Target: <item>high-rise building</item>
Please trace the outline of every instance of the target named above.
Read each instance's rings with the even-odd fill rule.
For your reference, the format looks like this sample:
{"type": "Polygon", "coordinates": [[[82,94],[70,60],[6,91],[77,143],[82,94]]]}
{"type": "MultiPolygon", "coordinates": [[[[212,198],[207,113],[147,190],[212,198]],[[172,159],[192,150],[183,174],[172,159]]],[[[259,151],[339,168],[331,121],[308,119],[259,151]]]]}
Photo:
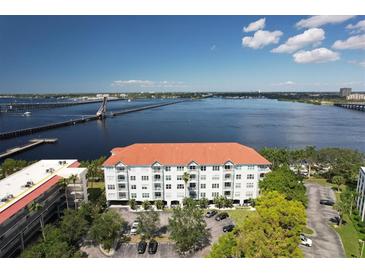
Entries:
{"type": "Polygon", "coordinates": [[[241,204],[248,199],[257,197],[259,193],[258,183],[270,169],[271,163],[253,149],[238,143],[161,143],[159,144],[134,144],[129,146],[114,148],[111,152],[112,154],[104,163],[106,198],[109,204],[127,204],[128,200],[134,199],[138,202],[161,200],[168,206],[180,204],[186,196],[196,199],[206,198],[210,201],[219,196],[227,197],[237,204],[241,204]],[[188,181],[183,180],[188,176],[188,181]]]}
{"type": "Polygon", "coordinates": [[[350,88],[340,88],[339,96],[340,95],[342,97],[346,97],[350,95],[352,91],[352,89],[350,88]]]}

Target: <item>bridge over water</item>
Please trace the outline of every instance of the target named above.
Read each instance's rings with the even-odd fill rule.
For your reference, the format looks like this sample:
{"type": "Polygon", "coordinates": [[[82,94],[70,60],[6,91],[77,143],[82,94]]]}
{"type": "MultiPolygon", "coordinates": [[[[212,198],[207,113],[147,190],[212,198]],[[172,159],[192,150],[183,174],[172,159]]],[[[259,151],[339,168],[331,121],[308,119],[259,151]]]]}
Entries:
{"type": "Polygon", "coordinates": [[[334,106],[350,109],[354,110],[361,111],[365,112],[365,103],[337,103],[339,104],[334,104],[334,106]]]}

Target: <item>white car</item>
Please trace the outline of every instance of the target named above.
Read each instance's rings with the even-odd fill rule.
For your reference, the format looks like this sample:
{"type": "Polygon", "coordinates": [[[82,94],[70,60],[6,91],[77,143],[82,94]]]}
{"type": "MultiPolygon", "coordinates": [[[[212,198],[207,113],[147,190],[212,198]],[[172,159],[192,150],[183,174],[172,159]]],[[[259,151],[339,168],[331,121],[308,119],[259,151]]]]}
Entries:
{"type": "Polygon", "coordinates": [[[139,223],[138,222],[134,222],[131,227],[130,235],[131,234],[132,235],[136,235],[137,233],[139,223]]]}
{"type": "Polygon", "coordinates": [[[305,246],[310,247],[312,246],[312,240],[304,235],[302,233],[300,236],[301,244],[305,246]]]}

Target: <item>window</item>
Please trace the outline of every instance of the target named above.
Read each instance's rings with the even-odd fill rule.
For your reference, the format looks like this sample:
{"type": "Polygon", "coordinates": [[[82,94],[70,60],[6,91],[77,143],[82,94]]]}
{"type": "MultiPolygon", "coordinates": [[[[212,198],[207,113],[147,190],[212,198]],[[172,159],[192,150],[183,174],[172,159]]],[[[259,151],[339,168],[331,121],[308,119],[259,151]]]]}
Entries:
{"type": "Polygon", "coordinates": [[[177,179],[178,181],[182,181],[183,180],[183,176],[181,175],[177,175],[177,179]]]}
{"type": "Polygon", "coordinates": [[[202,171],[206,171],[206,166],[201,166],[200,169],[202,171]]]}
{"type": "Polygon", "coordinates": [[[145,190],[149,187],[146,185],[142,185],[142,189],[145,190]]]}
{"type": "Polygon", "coordinates": [[[124,190],[126,188],[126,184],[118,184],[118,189],[120,190],[124,190]]]}
{"type": "Polygon", "coordinates": [[[260,178],[264,178],[265,177],[265,173],[260,173],[260,178]]]}
{"type": "Polygon", "coordinates": [[[254,187],[254,183],[252,182],[248,182],[246,186],[248,188],[253,188],[254,187]]]}
{"type": "Polygon", "coordinates": [[[118,181],[124,181],[125,180],[125,176],[123,175],[118,175],[118,181]]]}
{"type": "Polygon", "coordinates": [[[226,196],[230,196],[231,194],[231,192],[229,191],[224,191],[224,195],[226,196]]]}
{"type": "Polygon", "coordinates": [[[219,175],[213,175],[212,178],[212,180],[219,180],[220,179],[219,175]]]}
{"type": "Polygon", "coordinates": [[[196,166],[194,165],[192,165],[188,167],[190,168],[188,169],[192,170],[196,170],[196,166]]]}
{"type": "Polygon", "coordinates": [[[218,197],[219,197],[219,192],[212,192],[212,197],[215,197],[213,198],[218,197]]]}
{"type": "Polygon", "coordinates": [[[206,188],[206,184],[201,184],[200,187],[201,189],[205,189],[206,188]]]}
{"type": "Polygon", "coordinates": [[[232,166],[230,165],[225,165],[224,168],[226,170],[231,170],[232,168],[232,166]]]}
{"type": "Polygon", "coordinates": [[[161,189],[161,184],[159,183],[155,183],[154,185],[154,189],[159,190],[161,189]]]}
{"type": "Polygon", "coordinates": [[[190,174],[190,180],[195,180],[196,178],[196,174],[190,174]]]}
{"type": "Polygon", "coordinates": [[[171,181],[171,175],[166,175],[165,179],[167,180],[165,181],[171,181]]]}
{"type": "Polygon", "coordinates": [[[231,187],[231,183],[229,182],[225,182],[224,185],[226,187],[231,187]]]}
{"type": "Polygon", "coordinates": [[[125,199],[126,197],[126,192],[119,192],[119,199],[125,199]]]}
{"type": "Polygon", "coordinates": [[[178,166],[177,169],[177,171],[184,171],[184,166],[178,166]]]}
{"type": "Polygon", "coordinates": [[[135,193],[131,193],[131,197],[132,199],[136,199],[137,198],[137,194],[135,193]]]}
{"type": "Polygon", "coordinates": [[[202,192],[200,194],[201,199],[202,198],[206,198],[206,193],[202,192]]]}
{"type": "Polygon", "coordinates": [[[247,179],[254,179],[254,174],[247,174],[247,179]]]}
{"type": "Polygon", "coordinates": [[[135,181],[136,180],[136,176],[130,176],[130,180],[133,181],[135,181]]]}
{"type": "Polygon", "coordinates": [[[249,170],[254,170],[255,168],[255,166],[253,165],[248,165],[247,168],[249,170]]]}
{"type": "Polygon", "coordinates": [[[218,166],[213,166],[213,171],[219,171],[220,169],[220,167],[218,166]]]}
{"type": "Polygon", "coordinates": [[[142,198],[149,198],[149,193],[142,193],[142,198]]]}
{"type": "Polygon", "coordinates": [[[184,189],[184,184],[177,184],[177,189],[184,189]]]}
{"type": "Polygon", "coordinates": [[[171,189],[171,184],[167,184],[165,185],[166,189],[171,189]]]}
{"type": "Polygon", "coordinates": [[[235,186],[235,188],[241,188],[241,183],[236,183],[235,186]]]}
{"type": "Polygon", "coordinates": [[[248,198],[252,198],[253,196],[253,192],[249,191],[250,192],[246,192],[246,197],[248,198]]]}
{"type": "Polygon", "coordinates": [[[171,172],[171,167],[170,166],[166,166],[165,169],[165,171],[169,172],[170,170],[171,172]]]}
{"type": "Polygon", "coordinates": [[[161,198],[161,192],[155,192],[155,195],[154,193],[155,198],[158,198],[156,199],[161,198]]]}
{"type": "Polygon", "coordinates": [[[136,189],[136,185],[131,185],[131,189],[135,189],[134,190],[136,189]]]}
{"type": "Polygon", "coordinates": [[[154,175],[153,179],[155,180],[153,181],[157,181],[161,180],[161,175],[157,174],[158,175],[154,175]]]}
{"type": "Polygon", "coordinates": [[[161,167],[153,167],[153,171],[155,172],[159,172],[161,169],[161,167]]]}
{"type": "Polygon", "coordinates": [[[236,179],[240,180],[242,178],[241,174],[237,174],[236,177],[236,179]]]}
{"type": "Polygon", "coordinates": [[[206,175],[201,175],[201,180],[206,180],[206,175]]]}
{"type": "Polygon", "coordinates": [[[236,170],[242,170],[242,166],[238,165],[234,168],[236,168],[236,170]]]}
{"type": "Polygon", "coordinates": [[[116,168],[118,172],[119,171],[125,171],[125,167],[120,167],[120,166],[116,168]]]}
{"type": "Polygon", "coordinates": [[[219,184],[217,183],[213,183],[212,186],[212,188],[219,188],[219,184]]]}
{"type": "Polygon", "coordinates": [[[231,174],[225,174],[225,179],[230,179],[231,178],[231,174]]]}
{"type": "Polygon", "coordinates": [[[149,180],[149,176],[142,176],[142,181],[148,181],[149,180]]]}
{"type": "Polygon", "coordinates": [[[189,184],[190,188],[195,188],[196,187],[196,183],[191,183],[189,184]]]}
{"type": "Polygon", "coordinates": [[[108,185],[107,189],[108,187],[108,190],[115,190],[115,185],[108,185]]]}

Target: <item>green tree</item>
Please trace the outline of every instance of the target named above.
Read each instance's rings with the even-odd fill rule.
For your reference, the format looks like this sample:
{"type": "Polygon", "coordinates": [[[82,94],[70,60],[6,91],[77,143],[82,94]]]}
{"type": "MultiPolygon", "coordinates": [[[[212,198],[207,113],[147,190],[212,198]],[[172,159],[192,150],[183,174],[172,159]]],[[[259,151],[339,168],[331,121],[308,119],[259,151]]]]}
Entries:
{"type": "Polygon", "coordinates": [[[358,196],[358,193],[348,187],[346,187],[344,191],[340,194],[340,198],[343,202],[345,205],[346,210],[349,215],[352,216],[353,210],[356,204],[356,200],[358,196]]]}
{"type": "Polygon", "coordinates": [[[190,178],[190,174],[188,172],[184,172],[183,177],[184,178],[182,178],[185,184],[185,197],[186,199],[189,195],[188,194],[188,185],[190,178]]]}
{"type": "Polygon", "coordinates": [[[136,200],[134,199],[130,199],[129,201],[129,205],[132,210],[135,210],[137,206],[136,200]]]}
{"type": "Polygon", "coordinates": [[[332,181],[335,185],[336,183],[337,189],[338,193],[340,190],[340,186],[344,184],[345,184],[345,179],[341,176],[334,176],[332,179],[332,181]]]}
{"type": "Polygon", "coordinates": [[[237,248],[237,244],[236,237],[233,232],[229,232],[219,237],[218,242],[213,244],[210,253],[207,257],[214,258],[228,258],[240,257],[244,256],[240,254],[237,248]]]}
{"type": "Polygon", "coordinates": [[[200,208],[204,209],[208,208],[209,204],[209,200],[206,198],[202,198],[199,200],[199,204],[200,208]]]}
{"type": "Polygon", "coordinates": [[[151,204],[148,200],[144,200],[146,201],[143,201],[142,206],[144,210],[149,210],[151,206],[151,204]]]}
{"type": "Polygon", "coordinates": [[[185,197],[182,202],[183,206],[196,206],[198,202],[199,201],[192,199],[194,198],[189,197],[185,197]]]}
{"type": "MultiPolygon", "coordinates": [[[[42,210],[43,208],[43,207],[40,203],[33,201],[28,207],[29,212],[38,212],[42,210]]],[[[43,239],[46,240],[46,238],[44,228],[44,224],[43,213],[41,213],[39,217],[39,219],[41,227],[41,231],[43,239]]]]}
{"type": "Polygon", "coordinates": [[[281,193],[285,194],[288,200],[296,200],[301,201],[305,206],[307,203],[306,188],[298,176],[293,173],[287,166],[283,166],[267,174],[264,179],[262,179],[259,183],[260,188],[263,192],[268,191],[277,191],[281,193]]]}
{"type": "Polygon", "coordinates": [[[277,148],[263,147],[265,148],[261,149],[260,153],[272,163],[272,167],[274,170],[284,165],[289,165],[289,150],[285,148],[277,148]]]}
{"type": "Polygon", "coordinates": [[[191,251],[196,248],[201,248],[208,240],[210,235],[205,222],[203,210],[195,206],[187,205],[188,206],[174,208],[171,218],[169,218],[169,224],[168,228],[170,232],[170,237],[176,244],[178,251],[184,254],[189,251],[191,251]]]}
{"type": "Polygon", "coordinates": [[[225,208],[232,208],[233,206],[233,202],[232,200],[227,198],[228,197],[222,197],[224,198],[224,202],[223,203],[225,208]]]}
{"type": "Polygon", "coordinates": [[[64,211],[64,215],[62,218],[60,225],[60,229],[63,235],[64,239],[72,245],[76,245],[81,240],[83,236],[85,236],[88,230],[88,223],[87,221],[81,213],[81,211],[68,209],[64,211]]]}
{"type": "Polygon", "coordinates": [[[338,212],[340,216],[340,220],[339,224],[341,227],[342,223],[343,215],[347,212],[349,212],[349,204],[348,204],[341,199],[339,199],[334,206],[334,207],[338,212]]]}
{"type": "Polygon", "coordinates": [[[303,155],[307,164],[308,168],[308,176],[310,179],[311,174],[312,166],[316,161],[318,156],[317,153],[315,146],[306,146],[306,147],[304,150],[303,155]]]}
{"type": "Polygon", "coordinates": [[[216,196],[213,200],[213,202],[218,209],[219,207],[219,209],[225,206],[225,197],[221,196],[217,197],[216,196]]]}
{"type": "Polygon", "coordinates": [[[104,249],[110,250],[112,248],[115,241],[119,235],[121,229],[123,224],[123,220],[120,215],[116,212],[112,210],[109,210],[104,213],[97,216],[90,230],[90,234],[91,238],[97,242],[97,243],[102,245],[104,249]]]}
{"type": "Polygon", "coordinates": [[[76,188],[76,182],[78,179],[77,175],[73,174],[71,175],[70,175],[69,179],[68,177],[69,182],[72,182],[74,189],[73,191],[74,195],[74,208],[77,209],[77,202],[76,191],[77,193],[76,188]]]}
{"type": "Polygon", "coordinates": [[[156,234],[159,228],[159,215],[156,211],[150,210],[152,211],[148,211],[139,213],[137,220],[139,224],[138,223],[138,227],[137,232],[142,235],[142,237],[146,239],[150,239],[154,237],[156,234]]]}
{"type": "Polygon", "coordinates": [[[68,186],[70,182],[67,178],[62,178],[58,183],[64,191],[65,196],[66,204],[67,209],[69,209],[69,205],[68,192],[68,186]]]}
{"type": "Polygon", "coordinates": [[[163,201],[161,200],[156,200],[155,203],[156,208],[159,210],[160,210],[164,209],[165,205],[163,201]]]}

